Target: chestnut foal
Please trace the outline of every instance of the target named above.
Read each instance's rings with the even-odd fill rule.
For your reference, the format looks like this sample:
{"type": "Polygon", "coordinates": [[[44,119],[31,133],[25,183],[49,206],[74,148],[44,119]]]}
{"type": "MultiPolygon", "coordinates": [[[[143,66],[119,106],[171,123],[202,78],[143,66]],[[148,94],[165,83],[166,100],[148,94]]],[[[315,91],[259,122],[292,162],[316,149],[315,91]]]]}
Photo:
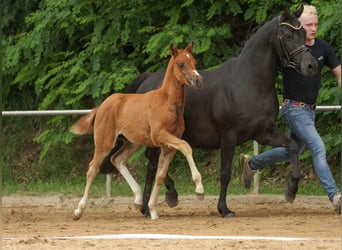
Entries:
{"type": "Polygon", "coordinates": [[[180,139],[185,129],[183,116],[184,108],[184,84],[199,89],[203,86],[203,78],[197,71],[195,66],[196,62],[192,56],[193,44],[192,42],[183,50],[179,50],[171,43],[170,48],[171,57],[161,87],[144,94],[127,94],[117,93],[110,96],[97,108],[93,109],[90,113],[80,118],[70,131],[76,134],[84,134],[94,132],[94,142],[95,146],[93,158],[89,164],[89,168],[87,172],[87,180],[85,190],[77,209],[74,210],[74,219],[79,220],[85,208],[92,183],[99,171],[100,166],[104,159],[108,155],[118,139],[123,141],[123,146],[111,157],[111,161],[128,183],[134,194],[134,203],[137,208],[141,208],[142,204],[141,188],[127,169],[127,162],[130,156],[144,145],[150,147],[159,147],[161,151],[158,163],[158,168],[152,193],[148,204],[151,213],[151,219],[158,219],[156,208],[158,193],[167,173],[168,167],[178,149],[186,158],[190,167],[193,180],[196,186],[195,190],[198,198],[204,199],[204,191],[201,175],[197,169],[192,156],[192,149],[186,141],[180,139]]]}

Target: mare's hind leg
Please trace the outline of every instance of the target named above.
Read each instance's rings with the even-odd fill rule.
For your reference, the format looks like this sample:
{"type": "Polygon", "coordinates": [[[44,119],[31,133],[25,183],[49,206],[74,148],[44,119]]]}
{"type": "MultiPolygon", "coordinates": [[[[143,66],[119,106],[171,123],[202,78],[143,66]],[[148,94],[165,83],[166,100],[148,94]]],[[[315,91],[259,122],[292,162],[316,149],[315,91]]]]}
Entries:
{"type": "Polygon", "coordinates": [[[290,160],[293,166],[291,178],[290,182],[286,185],[285,192],[284,196],[286,201],[293,203],[296,197],[298,190],[298,184],[302,177],[299,166],[299,162],[298,147],[297,143],[292,139],[283,134],[283,133],[278,127],[274,127],[268,131],[269,133],[260,137],[256,138],[256,139],[260,144],[273,146],[277,147],[278,146],[285,147],[289,150],[291,158],[290,160]]]}
{"type": "Polygon", "coordinates": [[[112,163],[118,170],[124,178],[129,185],[134,195],[134,204],[137,210],[141,211],[142,203],[142,194],[141,189],[139,185],[135,180],[133,176],[132,176],[127,168],[127,162],[130,156],[137,152],[141,147],[140,145],[134,144],[125,139],[123,139],[123,146],[111,157],[111,161],[112,163]]]}
{"type": "Polygon", "coordinates": [[[292,166],[293,166],[291,178],[287,185],[286,185],[284,194],[285,200],[291,203],[293,203],[296,197],[296,195],[298,191],[298,185],[303,176],[301,175],[299,167],[299,157],[297,147],[297,143],[293,140],[289,145],[290,154],[292,166]]]}

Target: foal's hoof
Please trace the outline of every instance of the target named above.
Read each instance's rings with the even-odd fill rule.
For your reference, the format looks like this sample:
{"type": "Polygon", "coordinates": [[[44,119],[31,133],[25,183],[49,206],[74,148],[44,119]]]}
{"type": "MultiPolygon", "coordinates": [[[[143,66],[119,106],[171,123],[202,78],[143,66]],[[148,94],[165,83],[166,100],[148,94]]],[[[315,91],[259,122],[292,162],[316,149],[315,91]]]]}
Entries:
{"type": "Polygon", "coordinates": [[[142,212],[142,206],[143,205],[134,203],[134,208],[135,208],[137,212],[142,212]]]}
{"type": "Polygon", "coordinates": [[[178,204],[178,193],[171,192],[167,191],[165,195],[165,199],[169,207],[176,207],[178,204]]]}
{"type": "Polygon", "coordinates": [[[197,199],[201,201],[204,200],[204,193],[196,193],[196,195],[197,199]]]}
{"type": "Polygon", "coordinates": [[[157,220],[159,217],[156,211],[151,211],[150,209],[150,219],[153,220],[157,220]]]}
{"type": "Polygon", "coordinates": [[[74,212],[73,216],[73,220],[76,221],[80,219],[81,217],[82,216],[77,216],[74,212]]]}

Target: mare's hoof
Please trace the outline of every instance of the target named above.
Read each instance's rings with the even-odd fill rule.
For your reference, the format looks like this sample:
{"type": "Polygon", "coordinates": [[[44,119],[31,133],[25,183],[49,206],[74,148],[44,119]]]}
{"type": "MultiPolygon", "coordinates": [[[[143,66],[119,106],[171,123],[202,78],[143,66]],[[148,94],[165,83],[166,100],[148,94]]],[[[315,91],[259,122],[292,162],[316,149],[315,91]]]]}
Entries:
{"type": "Polygon", "coordinates": [[[296,193],[298,192],[293,192],[293,190],[289,187],[289,183],[286,187],[284,195],[286,201],[290,203],[293,203],[296,197],[296,193]]]}
{"type": "Polygon", "coordinates": [[[230,212],[222,216],[224,218],[232,218],[236,217],[236,214],[234,212],[230,212]]]}
{"type": "Polygon", "coordinates": [[[285,190],[284,197],[285,195],[285,200],[288,202],[293,203],[296,198],[296,195],[298,191],[298,181],[294,181],[292,180],[291,182],[287,183],[285,190]]]}
{"type": "Polygon", "coordinates": [[[142,207],[141,212],[144,216],[144,217],[148,218],[152,217],[150,215],[150,211],[148,207],[144,207],[146,208],[142,207]]]}
{"type": "Polygon", "coordinates": [[[196,193],[196,196],[198,200],[204,200],[204,193],[196,193]]]}
{"type": "Polygon", "coordinates": [[[165,199],[169,207],[176,207],[178,204],[178,194],[176,193],[172,193],[168,191],[167,191],[165,195],[165,199]]]}

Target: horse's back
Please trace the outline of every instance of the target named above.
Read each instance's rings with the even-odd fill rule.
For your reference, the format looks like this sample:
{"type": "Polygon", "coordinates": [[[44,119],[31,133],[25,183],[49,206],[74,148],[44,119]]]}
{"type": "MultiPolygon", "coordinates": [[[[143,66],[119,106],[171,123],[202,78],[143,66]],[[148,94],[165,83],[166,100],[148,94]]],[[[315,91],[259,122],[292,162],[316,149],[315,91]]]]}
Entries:
{"type": "MultiPolygon", "coordinates": [[[[182,137],[186,140],[194,147],[208,149],[216,149],[220,148],[223,135],[231,134],[236,137],[230,139],[240,144],[254,136],[255,130],[259,130],[261,125],[266,127],[268,123],[273,123],[277,113],[274,109],[277,109],[277,100],[270,100],[269,96],[263,98],[260,93],[262,93],[254,88],[259,88],[258,79],[249,77],[248,69],[238,69],[241,65],[239,58],[233,57],[222,64],[219,68],[207,71],[198,71],[204,79],[204,87],[200,90],[196,90],[185,85],[185,103],[184,116],[186,129],[182,137]]],[[[165,71],[159,71],[154,73],[142,74],[135,79],[140,81],[140,85],[135,83],[135,87],[139,86],[136,93],[143,93],[159,87],[164,77],[165,71]]],[[[271,96],[275,96],[273,92],[271,96]]]]}

